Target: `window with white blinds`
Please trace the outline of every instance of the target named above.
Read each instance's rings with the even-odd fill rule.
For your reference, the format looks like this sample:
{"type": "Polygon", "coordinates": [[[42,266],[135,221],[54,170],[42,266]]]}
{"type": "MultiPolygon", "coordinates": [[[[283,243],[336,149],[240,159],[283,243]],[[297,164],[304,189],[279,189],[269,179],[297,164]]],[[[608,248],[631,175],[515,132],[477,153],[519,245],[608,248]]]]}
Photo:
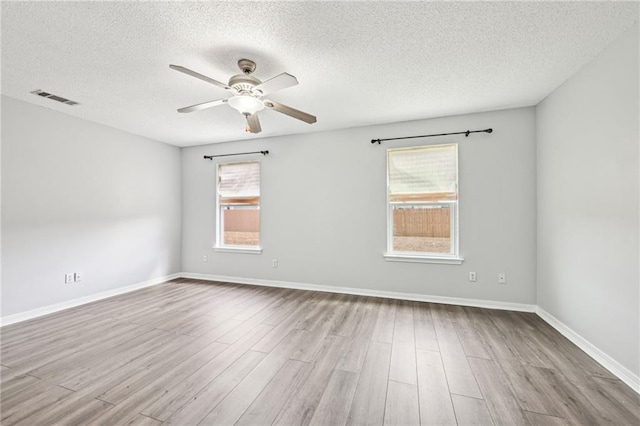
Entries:
{"type": "Polygon", "coordinates": [[[219,164],[217,176],[218,181],[217,190],[218,217],[217,224],[217,246],[224,248],[259,248],[260,214],[260,162],[250,162],[219,164]]]}
{"type": "Polygon", "coordinates": [[[388,253],[407,254],[412,256],[439,257],[458,257],[458,175],[457,144],[447,144],[387,150],[388,187],[388,253]]]}
{"type": "Polygon", "coordinates": [[[395,202],[412,201],[440,201],[457,199],[457,145],[435,145],[435,146],[390,150],[388,151],[389,189],[390,200],[395,202]]]}
{"type": "Polygon", "coordinates": [[[225,203],[248,204],[259,201],[260,193],[260,162],[245,162],[239,163],[220,164],[218,171],[218,179],[219,183],[218,188],[220,200],[225,203]]]}

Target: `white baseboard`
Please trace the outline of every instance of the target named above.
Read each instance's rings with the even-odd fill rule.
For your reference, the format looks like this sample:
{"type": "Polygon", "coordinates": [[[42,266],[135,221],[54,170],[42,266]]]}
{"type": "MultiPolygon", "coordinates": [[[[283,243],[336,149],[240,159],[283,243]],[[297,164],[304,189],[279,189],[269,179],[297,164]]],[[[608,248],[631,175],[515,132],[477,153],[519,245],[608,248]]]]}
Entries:
{"type": "Polygon", "coordinates": [[[574,344],[629,386],[638,393],[640,393],[640,377],[629,370],[580,335],[543,309],[537,305],[536,314],[574,344]]]}
{"type": "Polygon", "coordinates": [[[536,306],[527,304],[471,299],[439,296],[433,296],[420,294],[385,291],[357,288],[342,287],[281,281],[215,275],[194,273],[181,273],[183,278],[244,284],[315,291],[336,293],[404,300],[446,304],[525,312],[536,312],[536,306]]]}
{"type": "Polygon", "coordinates": [[[83,297],[19,313],[0,318],[0,327],[28,320],[92,302],[122,294],[147,287],[155,285],[181,277],[181,273],[176,273],[169,275],[156,278],[131,285],[114,289],[83,297]]]}

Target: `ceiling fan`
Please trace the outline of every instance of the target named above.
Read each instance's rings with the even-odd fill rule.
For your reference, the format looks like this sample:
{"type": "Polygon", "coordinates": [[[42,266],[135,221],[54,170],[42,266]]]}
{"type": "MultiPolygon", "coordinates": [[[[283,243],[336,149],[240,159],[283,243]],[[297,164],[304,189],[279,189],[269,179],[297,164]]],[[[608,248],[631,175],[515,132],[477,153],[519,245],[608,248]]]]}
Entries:
{"type": "Polygon", "coordinates": [[[234,95],[229,98],[211,101],[177,109],[181,113],[187,113],[221,105],[227,104],[245,116],[247,121],[246,132],[261,133],[261,127],[257,113],[266,107],[273,110],[305,122],[311,124],[316,122],[316,117],[312,115],[271,100],[263,99],[263,96],[298,84],[296,77],[285,72],[263,82],[251,75],[256,69],[256,63],[247,59],[242,59],[237,62],[242,73],[232,76],[227,85],[218,81],[181,66],[171,64],[170,68],[194,77],[229,91],[234,95]]]}

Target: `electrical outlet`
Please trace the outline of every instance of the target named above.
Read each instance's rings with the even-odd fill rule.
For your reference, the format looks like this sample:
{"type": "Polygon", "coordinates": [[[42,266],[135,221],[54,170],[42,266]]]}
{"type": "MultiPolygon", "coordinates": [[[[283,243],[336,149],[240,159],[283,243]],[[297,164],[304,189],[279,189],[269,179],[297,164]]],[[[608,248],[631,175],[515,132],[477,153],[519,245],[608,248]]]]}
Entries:
{"type": "Polygon", "coordinates": [[[72,273],[66,273],[65,276],[65,283],[73,283],[74,281],[74,274],[72,273]]]}
{"type": "Polygon", "coordinates": [[[74,280],[75,282],[79,282],[83,280],[83,273],[81,272],[76,272],[74,275],[74,280]]]}
{"type": "Polygon", "coordinates": [[[506,282],[506,274],[504,273],[499,273],[498,276],[498,283],[505,284],[506,282]]]}
{"type": "Polygon", "coordinates": [[[472,282],[476,282],[476,272],[469,272],[469,281],[472,282]]]}
{"type": "Polygon", "coordinates": [[[273,259],[272,262],[272,267],[274,268],[278,268],[278,261],[277,259],[273,259]]]}
{"type": "Polygon", "coordinates": [[[209,262],[208,261],[208,257],[207,255],[203,255],[203,260],[202,258],[203,263],[209,262]]]}

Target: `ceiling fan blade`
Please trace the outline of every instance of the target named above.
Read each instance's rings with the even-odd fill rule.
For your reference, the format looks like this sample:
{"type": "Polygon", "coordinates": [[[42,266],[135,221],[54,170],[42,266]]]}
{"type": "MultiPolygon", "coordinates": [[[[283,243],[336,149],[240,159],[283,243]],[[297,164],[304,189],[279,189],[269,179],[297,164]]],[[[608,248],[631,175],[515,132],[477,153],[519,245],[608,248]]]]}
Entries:
{"type": "Polygon", "coordinates": [[[258,115],[259,114],[255,113],[250,115],[248,114],[246,115],[247,123],[247,131],[248,131],[252,133],[260,133],[262,129],[258,118],[258,115]]]}
{"type": "Polygon", "coordinates": [[[187,113],[204,109],[221,105],[227,103],[228,99],[223,99],[219,100],[211,101],[190,106],[178,109],[177,111],[180,113],[187,113]]]}
{"type": "Polygon", "coordinates": [[[277,91],[290,87],[297,85],[298,81],[295,76],[289,74],[285,72],[274,77],[256,86],[255,89],[259,90],[265,95],[277,91]]]}
{"type": "Polygon", "coordinates": [[[274,110],[305,122],[311,124],[315,123],[317,121],[316,117],[312,115],[282,104],[272,101],[268,100],[264,100],[264,105],[269,108],[274,110]]]}
{"type": "Polygon", "coordinates": [[[227,90],[231,88],[227,85],[211,78],[203,75],[191,70],[181,66],[170,64],[170,68],[175,70],[181,72],[209,83],[227,90]]]}

